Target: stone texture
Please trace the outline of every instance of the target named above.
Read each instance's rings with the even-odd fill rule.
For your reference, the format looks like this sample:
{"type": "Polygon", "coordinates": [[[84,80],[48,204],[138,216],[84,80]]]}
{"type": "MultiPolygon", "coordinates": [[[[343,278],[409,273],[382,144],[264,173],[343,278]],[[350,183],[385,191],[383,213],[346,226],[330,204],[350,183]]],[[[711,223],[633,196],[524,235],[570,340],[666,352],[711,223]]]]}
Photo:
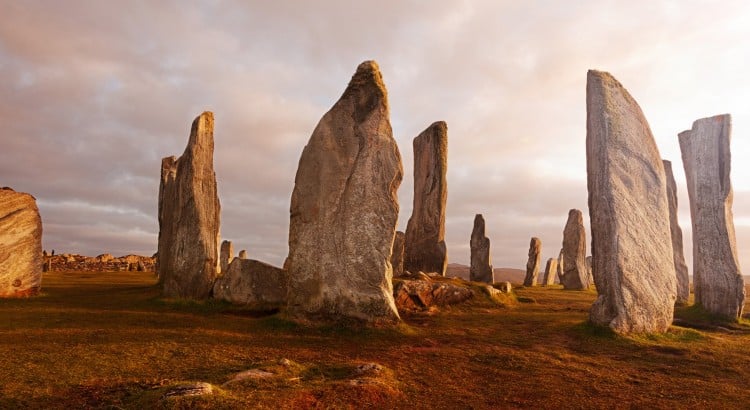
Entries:
{"type": "Polygon", "coordinates": [[[209,395],[213,394],[213,387],[211,384],[204,382],[194,382],[190,383],[182,383],[168,388],[161,399],[165,399],[173,397],[179,397],[196,396],[209,395]]]}
{"type": "MultiPolygon", "coordinates": [[[[660,155],[647,122],[639,106],[622,85],[608,73],[589,71],[587,81],[587,137],[586,141],[589,213],[591,218],[593,271],[598,296],[590,311],[590,319],[594,324],[605,325],[619,333],[652,333],[665,332],[673,321],[676,283],[672,251],[665,174],[660,155]]],[[[565,258],[566,271],[569,263],[567,252],[565,258]]],[[[585,270],[585,258],[582,263],[585,270]]]]}
{"type": "Polygon", "coordinates": [[[678,217],[678,205],[676,184],[673,173],[671,161],[663,160],[667,185],[667,196],[669,208],[670,226],[674,262],[676,274],[677,287],[676,296],[676,304],[680,305],[684,305],[688,304],[690,291],[690,279],[684,256],[683,239],[682,230],[679,224],[678,217]]]}
{"type": "Polygon", "coordinates": [[[587,256],[585,259],[587,276],[588,278],[589,284],[594,284],[593,271],[593,260],[592,256],[587,256]]]}
{"type": "Polygon", "coordinates": [[[731,164],[730,142],[731,134],[731,116],[721,115],[695,121],[691,130],[679,133],[679,140],[688,188],[692,221],[693,251],[693,274],[695,301],[709,312],[731,318],[740,318],[743,312],[745,289],[738,259],[732,209],[733,193],[730,176],[731,164]]]}
{"type": "Polygon", "coordinates": [[[531,237],[528,254],[528,259],[526,267],[526,275],[524,281],[524,286],[536,286],[541,262],[541,249],[542,245],[540,239],[536,237],[531,237]]]}
{"type": "Polygon", "coordinates": [[[447,126],[445,122],[440,121],[432,124],[413,140],[414,160],[414,195],[412,215],[408,222],[405,237],[404,269],[411,272],[422,271],[428,273],[435,272],[444,277],[447,264],[447,254],[445,240],[445,226],[447,191],[447,126]]]}
{"type": "Polygon", "coordinates": [[[405,236],[404,232],[396,231],[393,244],[391,258],[391,263],[393,270],[393,276],[400,276],[404,275],[404,270],[405,240],[405,236]]]}
{"type": "Polygon", "coordinates": [[[470,242],[470,281],[489,283],[494,283],[494,272],[491,264],[490,247],[490,241],[485,235],[485,222],[482,214],[476,214],[475,216],[473,229],[470,242]]]}
{"type": "Polygon", "coordinates": [[[549,258],[546,263],[545,271],[543,281],[542,283],[545,285],[552,285],[555,283],[555,279],[557,272],[558,261],[554,258],[549,258]]]}
{"type": "Polygon", "coordinates": [[[285,304],[287,296],[287,276],[284,270],[256,260],[235,258],[229,265],[227,270],[216,280],[213,290],[213,295],[215,299],[225,300],[232,303],[263,307],[277,307],[285,304]]]}
{"type": "Polygon", "coordinates": [[[562,284],[561,279],[564,273],[564,249],[561,248],[559,254],[557,261],[558,261],[557,268],[557,279],[560,284],[561,282],[562,284]]]}
{"type": "Polygon", "coordinates": [[[399,309],[409,311],[422,310],[434,306],[438,307],[443,306],[461,303],[473,297],[473,293],[471,289],[448,282],[427,280],[399,280],[394,287],[394,298],[399,309]]]}
{"type": "Polygon", "coordinates": [[[212,112],[204,112],[193,121],[189,141],[181,158],[169,157],[163,159],[159,197],[159,210],[158,273],[165,297],[202,299],[209,297],[215,279],[219,270],[219,241],[220,207],[213,164],[214,141],[213,136],[214,121],[212,112]]]}
{"type": "Polygon", "coordinates": [[[220,272],[222,273],[227,272],[229,265],[234,257],[234,253],[233,246],[231,241],[224,240],[221,244],[220,249],[220,272]]]}
{"type": "Polygon", "coordinates": [[[241,259],[248,259],[247,252],[246,250],[241,250],[238,255],[238,258],[241,259]]]}
{"type": "Polygon", "coordinates": [[[368,61],[359,65],[343,95],[319,122],[301,156],[295,180],[290,209],[289,254],[285,265],[290,273],[288,311],[293,316],[310,319],[335,320],[349,318],[370,322],[394,323],[400,319],[393,299],[391,253],[399,209],[397,191],[403,176],[400,153],[392,135],[386,89],[376,62],[368,61]]]}
{"type": "Polygon", "coordinates": [[[37,207],[35,198],[30,194],[17,192],[9,188],[0,188],[0,298],[6,298],[25,297],[37,295],[41,288],[43,261],[41,242],[42,236],[42,221],[37,207]]]}
{"type": "Polygon", "coordinates": [[[563,246],[562,250],[564,262],[562,272],[560,276],[560,283],[567,289],[577,290],[588,289],[590,284],[585,262],[586,254],[586,238],[582,212],[576,209],[570,209],[563,235],[563,246]]]}

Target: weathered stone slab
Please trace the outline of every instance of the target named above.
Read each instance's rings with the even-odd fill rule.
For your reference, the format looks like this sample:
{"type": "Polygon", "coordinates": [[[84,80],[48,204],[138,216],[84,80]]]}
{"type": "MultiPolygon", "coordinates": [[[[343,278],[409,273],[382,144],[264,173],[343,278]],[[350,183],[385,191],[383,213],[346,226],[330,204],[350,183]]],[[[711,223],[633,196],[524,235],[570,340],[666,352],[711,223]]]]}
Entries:
{"type": "Polygon", "coordinates": [[[221,244],[220,249],[220,272],[223,273],[227,271],[230,263],[234,257],[233,245],[231,241],[224,240],[221,244]]]}
{"type": "Polygon", "coordinates": [[[408,222],[405,237],[404,269],[411,272],[416,272],[420,271],[428,273],[435,272],[444,277],[447,264],[447,253],[445,241],[445,225],[447,190],[447,126],[445,122],[440,121],[434,123],[421,133],[413,140],[414,160],[414,195],[412,215],[408,222]]]}
{"type": "MultiPolygon", "coordinates": [[[[639,106],[621,84],[608,73],[589,70],[587,81],[587,165],[589,209],[592,237],[593,275],[599,295],[589,313],[592,323],[608,326],[618,333],[648,333],[665,332],[673,321],[676,283],[672,250],[665,174],[660,155],[647,122],[639,106]]],[[[565,257],[566,273],[570,263],[567,252],[565,257]]],[[[585,269],[585,258],[579,269],[585,269]]]]}
{"type": "Polygon", "coordinates": [[[8,298],[25,297],[37,295],[41,289],[43,262],[41,242],[42,238],[42,222],[35,199],[31,194],[16,192],[8,187],[0,188],[0,298],[8,298]]]}
{"type": "Polygon", "coordinates": [[[228,301],[232,303],[256,306],[265,308],[285,305],[287,298],[287,276],[284,270],[256,260],[235,258],[229,265],[227,271],[216,280],[213,290],[213,298],[228,301]]]}
{"type": "Polygon", "coordinates": [[[485,235],[485,222],[482,214],[476,214],[475,216],[473,229],[470,242],[470,280],[478,282],[494,283],[494,274],[491,262],[490,249],[490,241],[485,235]]]}
{"type": "Polygon", "coordinates": [[[391,257],[391,264],[393,268],[393,276],[400,276],[404,275],[404,270],[405,240],[405,236],[404,232],[396,231],[394,239],[391,257]]]}
{"type": "Polygon", "coordinates": [[[693,123],[692,129],[679,134],[679,140],[687,182],[692,220],[693,252],[693,274],[695,301],[710,312],[731,318],[741,318],[743,311],[745,296],[745,289],[738,258],[732,209],[733,193],[730,176],[731,164],[730,142],[731,134],[731,118],[728,114],[698,120],[693,123]]]}
{"type": "Polygon", "coordinates": [[[688,304],[690,292],[690,280],[684,256],[683,239],[682,230],[679,224],[678,217],[678,207],[676,183],[674,178],[671,161],[663,160],[667,185],[667,195],[670,217],[670,227],[673,251],[673,256],[676,274],[676,281],[677,285],[676,296],[676,304],[680,305],[684,305],[688,304]]]}
{"type": "Polygon", "coordinates": [[[526,275],[524,281],[524,286],[536,286],[541,262],[541,249],[542,245],[540,239],[536,237],[531,237],[528,255],[528,259],[526,267],[526,275]]]}
{"type": "Polygon", "coordinates": [[[394,287],[394,298],[399,309],[410,311],[421,310],[434,306],[446,306],[461,303],[473,297],[473,293],[471,289],[462,286],[458,286],[449,282],[434,282],[430,280],[399,280],[394,287]]]}
{"type": "Polygon", "coordinates": [[[214,141],[213,136],[214,121],[212,112],[204,112],[193,121],[189,141],[181,158],[169,157],[163,159],[159,197],[159,210],[158,273],[165,297],[201,299],[209,298],[219,268],[219,241],[220,207],[213,164],[214,141]]]}
{"type": "Polygon", "coordinates": [[[570,209],[563,235],[563,248],[562,248],[564,263],[560,280],[565,289],[574,290],[580,290],[587,289],[590,284],[585,262],[586,254],[586,241],[585,228],[583,222],[582,211],[575,209],[570,209]]]}
{"type": "Polygon", "coordinates": [[[558,261],[554,258],[549,258],[546,263],[543,281],[543,285],[552,285],[555,283],[555,279],[557,272],[558,261]]]}
{"type": "Polygon", "coordinates": [[[320,120],[301,156],[290,207],[289,255],[285,264],[289,275],[289,312],[294,316],[310,319],[335,320],[349,318],[370,322],[395,322],[400,319],[393,299],[391,253],[399,209],[397,191],[403,176],[400,153],[392,134],[386,90],[376,62],[368,61],[360,65],[340,99],[320,120]]]}

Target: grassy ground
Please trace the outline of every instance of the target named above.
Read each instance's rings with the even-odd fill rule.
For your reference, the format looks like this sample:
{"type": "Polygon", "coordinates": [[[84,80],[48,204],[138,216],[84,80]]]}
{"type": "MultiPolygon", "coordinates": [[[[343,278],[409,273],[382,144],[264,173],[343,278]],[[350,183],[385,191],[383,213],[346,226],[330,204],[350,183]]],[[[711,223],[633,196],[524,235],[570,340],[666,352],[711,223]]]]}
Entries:
{"type": "MultiPolygon", "coordinates": [[[[595,296],[593,292],[562,291],[559,287],[518,289],[519,303],[501,307],[484,297],[437,313],[405,316],[405,324],[395,329],[347,330],[329,326],[304,329],[278,315],[259,317],[227,304],[162,301],[151,273],[45,273],[43,296],[27,300],[0,300],[0,408],[461,408],[747,408],[750,395],[750,327],[746,324],[718,326],[702,330],[676,327],[663,336],[625,338],[586,324],[588,309],[595,296]],[[217,387],[214,395],[197,398],[161,399],[168,387],[183,381],[206,381],[217,387]],[[235,373],[256,368],[276,374],[272,378],[226,383],[235,373]],[[358,375],[355,366],[371,362],[384,366],[382,372],[358,375]]],[[[691,323],[707,321],[693,308],[683,308],[677,313],[691,323]]]]}

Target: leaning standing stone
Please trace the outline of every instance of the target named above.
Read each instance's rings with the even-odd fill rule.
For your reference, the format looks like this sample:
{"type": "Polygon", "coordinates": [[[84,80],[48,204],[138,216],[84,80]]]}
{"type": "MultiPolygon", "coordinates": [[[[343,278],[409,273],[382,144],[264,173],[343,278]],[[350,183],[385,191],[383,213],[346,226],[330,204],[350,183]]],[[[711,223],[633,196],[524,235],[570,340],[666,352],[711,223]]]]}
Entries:
{"type": "MultiPolygon", "coordinates": [[[[587,81],[587,165],[589,209],[592,235],[593,272],[598,295],[590,312],[590,320],[596,324],[608,326],[618,333],[642,333],[665,332],[672,323],[673,317],[676,284],[671,241],[665,174],[661,158],[647,122],[639,106],[621,84],[608,73],[590,70],[587,81]]],[[[566,271],[568,262],[567,252],[565,257],[566,271]]]]}
{"type": "Polygon", "coordinates": [[[37,295],[41,288],[43,262],[41,241],[42,237],[42,223],[35,199],[31,194],[16,192],[8,187],[0,188],[0,298],[6,298],[25,297],[37,295]]]}
{"type": "Polygon", "coordinates": [[[397,193],[403,174],[400,154],[392,134],[386,90],[376,62],[369,61],[361,63],[340,99],[320,120],[301,156],[295,180],[290,209],[289,255],[285,264],[289,274],[288,311],[294,316],[312,319],[336,320],[349,318],[370,322],[396,322],[400,319],[393,299],[391,253],[399,209],[397,193]]]}
{"type": "Polygon", "coordinates": [[[557,268],[558,264],[557,259],[553,258],[549,258],[547,261],[543,280],[543,284],[548,285],[553,285],[555,282],[555,277],[557,272],[557,268]]]}
{"type": "Polygon", "coordinates": [[[227,272],[229,266],[234,256],[233,250],[233,246],[231,241],[224,240],[221,244],[220,251],[220,272],[222,273],[227,272]]]}
{"type": "Polygon", "coordinates": [[[532,237],[530,243],[528,254],[528,259],[526,267],[526,274],[524,282],[524,286],[536,286],[541,260],[541,240],[536,237],[532,237]]]}
{"type": "Polygon", "coordinates": [[[490,249],[490,240],[485,235],[485,222],[482,214],[476,214],[470,242],[470,250],[471,254],[470,263],[470,280],[478,282],[494,283],[494,272],[491,264],[490,249]]]}
{"type": "Polygon", "coordinates": [[[667,185],[667,197],[669,206],[670,218],[670,227],[673,251],[673,256],[676,274],[677,287],[676,298],[677,305],[686,305],[689,300],[689,295],[690,291],[688,270],[684,259],[683,240],[682,231],[678,219],[677,213],[678,207],[676,187],[676,183],[673,174],[671,161],[663,160],[667,185]]]}
{"type": "Polygon", "coordinates": [[[731,132],[731,118],[728,114],[696,120],[691,130],[679,133],[679,140],[688,188],[692,220],[693,248],[693,273],[695,301],[711,313],[731,318],[738,318],[742,316],[745,297],[745,288],[738,260],[732,210],[733,194],[730,176],[731,162],[730,144],[731,132]]]}

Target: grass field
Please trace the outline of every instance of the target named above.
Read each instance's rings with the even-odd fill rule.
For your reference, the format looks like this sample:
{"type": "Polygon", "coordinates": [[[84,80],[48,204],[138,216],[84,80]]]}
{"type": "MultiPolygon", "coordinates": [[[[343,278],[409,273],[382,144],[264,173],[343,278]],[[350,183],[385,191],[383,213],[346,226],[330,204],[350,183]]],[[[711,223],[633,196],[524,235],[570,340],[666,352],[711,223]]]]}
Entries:
{"type": "MultiPolygon", "coordinates": [[[[667,335],[625,338],[586,324],[587,313],[596,293],[547,288],[517,289],[518,302],[503,307],[481,297],[463,305],[427,314],[404,316],[405,323],[396,329],[343,329],[331,326],[308,328],[283,319],[283,313],[261,317],[223,303],[161,300],[151,273],[50,273],[45,274],[43,296],[26,300],[0,300],[0,408],[520,408],[749,408],[750,396],[750,326],[744,323],[703,330],[673,327],[667,335]],[[214,395],[163,399],[168,388],[183,381],[204,381],[215,385],[214,395]],[[275,374],[271,377],[226,383],[235,373],[256,368],[275,374]],[[357,374],[356,367],[372,361],[385,367],[381,372],[357,374]]],[[[691,308],[683,308],[677,315],[690,322],[705,324],[707,319],[691,308]]]]}

